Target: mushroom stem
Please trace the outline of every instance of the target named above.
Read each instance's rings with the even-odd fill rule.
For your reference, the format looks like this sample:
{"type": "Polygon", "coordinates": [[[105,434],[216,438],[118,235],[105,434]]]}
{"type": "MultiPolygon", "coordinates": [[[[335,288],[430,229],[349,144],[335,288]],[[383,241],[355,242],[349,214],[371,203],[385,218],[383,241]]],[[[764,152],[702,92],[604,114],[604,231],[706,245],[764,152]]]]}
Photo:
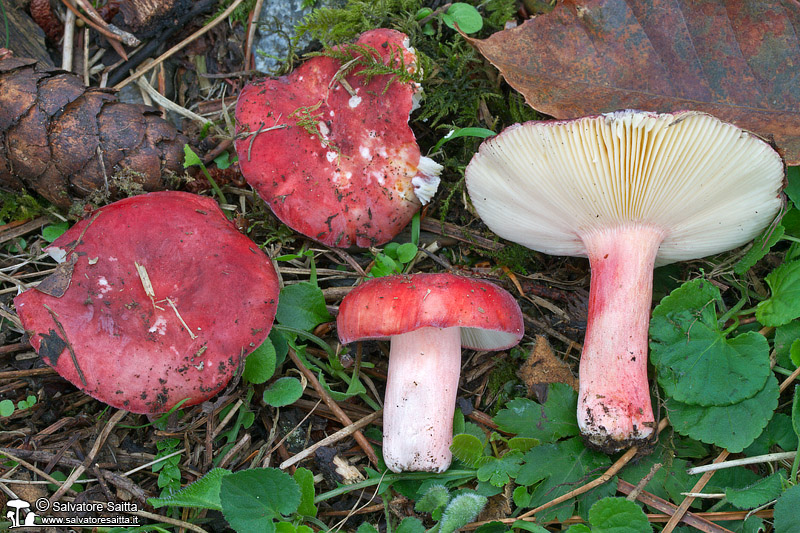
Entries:
{"type": "Polygon", "coordinates": [[[579,370],[578,422],[582,433],[592,444],[609,453],[634,445],[645,445],[654,431],[655,424],[652,410],[647,377],[648,343],[648,328],[651,309],[654,261],[665,232],[656,227],[638,224],[626,224],[621,226],[584,233],[581,237],[587,249],[591,267],[591,282],[586,335],[579,370]]]}
{"type": "Polygon", "coordinates": [[[452,424],[460,372],[461,354],[460,327],[439,328],[424,327],[414,331],[392,336],[391,341],[388,376],[384,404],[383,427],[384,432],[383,456],[388,468],[394,472],[409,471],[443,472],[449,467],[451,460],[452,424]]]}

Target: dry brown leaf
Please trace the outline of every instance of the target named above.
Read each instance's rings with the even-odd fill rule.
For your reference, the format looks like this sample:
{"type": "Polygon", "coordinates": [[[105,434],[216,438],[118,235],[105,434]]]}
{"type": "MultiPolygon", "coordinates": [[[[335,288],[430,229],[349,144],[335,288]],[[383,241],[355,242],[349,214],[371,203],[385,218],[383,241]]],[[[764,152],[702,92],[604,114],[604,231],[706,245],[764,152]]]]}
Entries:
{"type": "Polygon", "coordinates": [[[535,17],[515,28],[498,32],[484,40],[470,41],[498,68],[509,83],[524,96],[532,107],[554,117],[563,119],[629,108],[666,112],[688,109],[704,111],[775,141],[790,165],[800,163],[800,1],[784,0],[778,2],[707,0],[678,3],[666,0],[562,0],[551,13],[535,17]]]}
{"type": "Polygon", "coordinates": [[[518,376],[526,385],[531,394],[535,394],[537,386],[553,383],[564,383],[577,390],[578,382],[568,365],[556,356],[545,337],[538,335],[535,340],[535,344],[533,350],[518,372],[518,376]]]}

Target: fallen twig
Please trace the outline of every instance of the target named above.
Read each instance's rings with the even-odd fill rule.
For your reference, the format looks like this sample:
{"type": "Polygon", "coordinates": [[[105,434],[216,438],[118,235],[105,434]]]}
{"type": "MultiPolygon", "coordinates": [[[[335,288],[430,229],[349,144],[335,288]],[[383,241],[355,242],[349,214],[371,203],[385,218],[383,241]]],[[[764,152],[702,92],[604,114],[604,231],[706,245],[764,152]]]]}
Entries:
{"type": "MultiPolygon", "coordinates": [[[[300,371],[304,375],[323,401],[336,415],[339,420],[346,426],[351,426],[353,422],[323,388],[314,373],[302,363],[293,349],[289,348],[288,353],[290,357],[300,371]]],[[[369,460],[372,464],[377,465],[378,461],[377,457],[369,442],[361,431],[354,431],[353,437],[362,449],[369,460]]]]}
{"type": "Polygon", "coordinates": [[[312,455],[318,448],[332,444],[350,435],[366,426],[382,415],[382,411],[377,411],[363,418],[358,421],[347,426],[310,446],[279,465],[279,469],[285,469],[312,455]]]}
{"type": "Polygon", "coordinates": [[[55,493],[49,499],[51,504],[59,500],[63,495],[94,460],[109,435],[113,429],[129,412],[122,410],[118,410],[112,416],[106,424],[96,439],[89,453],[84,461],[76,468],[72,472],[55,493]]]}

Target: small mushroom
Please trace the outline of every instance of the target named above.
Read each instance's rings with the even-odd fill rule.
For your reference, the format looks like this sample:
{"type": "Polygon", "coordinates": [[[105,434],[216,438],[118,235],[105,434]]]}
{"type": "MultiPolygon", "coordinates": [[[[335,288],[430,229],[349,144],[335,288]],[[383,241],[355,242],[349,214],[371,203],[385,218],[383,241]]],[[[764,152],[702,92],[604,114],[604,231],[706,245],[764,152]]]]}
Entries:
{"type": "Polygon", "coordinates": [[[489,282],[448,274],[417,274],[376,278],[362,284],[347,295],[341,303],[337,320],[338,335],[342,343],[371,339],[390,340],[390,355],[383,414],[383,454],[387,467],[393,471],[422,471],[441,472],[447,469],[451,460],[452,425],[461,365],[461,347],[477,350],[502,350],[516,345],[525,332],[519,305],[508,292],[489,282]]]}
{"type": "Polygon", "coordinates": [[[547,254],[588,256],[592,273],[587,326],[579,373],[578,423],[585,437],[598,448],[611,452],[633,445],[646,446],[656,429],[647,380],[648,331],[654,266],[723,252],[749,242],[776,217],[782,203],[780,191],[784,181],[784,166],[779,155],[763,140],[706,114],[686,111],[669,115],[627,110],[605,115],[555,122],[531,122],[510,127],[497,136],[484,142],[466,169],[466,183],[473,205],[484,222],[499,236],[547,254]]]}
{"type": "Polygon", "coordinates": [[[181,192],[160,192],[133,197],[105,206],[72,227],[45,250],[63,259],[58,292],[53,296],[33,287],[14,298],[16,309],[33,347],[46,363],[81,390],[110,405],[136,413],[163,413],[186,398],[186,406],[202,402],[220,391],[234,375],[248,354],[263,342],[271,329],[278,297],[277,277],[270,260],[256,245],[233,227],[212,199],[181,192]]]}
{"type": "Polygon", "coordinates": [[[407,120],[421,94],[419,84],[398,78],[397,74],[382,74],[366,77],[362,60],[413,74],[417,70],[416,56],[407,36],[395,30],[377,29],[365,33],[353,44],[334,49],[353,59],[344,62],[327,56],[314,57],[287,76],[256,81],[245,86],[237,100],[236,115],[239,139],[235,142],[242,174],[282,221],[294,230],[330,246],[345,247],[352,246],[368,247],[388,242],[404,228],[421,205],[427,203],[438,187],[441,166],[421,153],[407,120]]]}

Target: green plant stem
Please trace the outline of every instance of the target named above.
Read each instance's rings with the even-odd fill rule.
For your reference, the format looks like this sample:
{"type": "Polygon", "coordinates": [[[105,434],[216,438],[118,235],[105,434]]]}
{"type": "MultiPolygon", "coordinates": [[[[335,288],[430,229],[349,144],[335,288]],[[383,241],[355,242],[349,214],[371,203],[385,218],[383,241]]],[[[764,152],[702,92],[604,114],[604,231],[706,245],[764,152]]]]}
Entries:
{"type": "Polygon", "coordinates": [[[208,180],[211,186],[219,200],[223,204],[228,204],[227,200],[219,186],[211,176],[204,164],[201,164],[200,167],[207,180],[208,180]]]}
{"type": "MultiPolygon", "coordinates": [[[[718,323],[723,324],[727,323],[728,320],[739,312],[744,306],[749,299],[749,295],[746,291],[740,300],[732,307],[725,313],[720,317],[718,323]]],[[[738,316],[735,321],[735,323],[738,327],[738,316]]]]}
{"type": "Polygon", "coordinates": [[[373,478],[360,482],[348,485],[345,485],[319,495],[314,500],[315,504],[349,492],[358,490],[374,486],[380,483],[391,483],[402,480],[423,480],[432,478],[436,478],[443,483],[454,480],[461,479],[470,479],[476,477],[477,470],[452,470],[440,474],[436,473],[422,472],[394,473],[378,478],[373,478]]]}
{"type": "Polygon", "coordinates": [[[336,354],[334,350],[329,344],[319,337],[307,331],[301,329],[274,323],[273,329],[289,333],[293,333],[306,339],[311,341],[316,344],[324,350],[325,350],[329,357],[336,357],[336,354]]]}
{"type": "Polygon", "coordinates": [[[800,467],[800,436],[798,439],[798,451],[795,456],[793,462],[791,470],[791,475],[790,479],[792,483],[798,483],[798,470],[800,467]]]}
{"type": "MultiPolygon", "coordinates": [[[[349,387],[353,378],[345,373],[344,371],[336,370],[308,353],[302,355],[306,358],[313,364],[327,372],[328,374],[345,382],[349,387]]],[[[382,408],[365,393],[358,393],[358,396],[370,407],[374,410],[378,410],[382,408]]],[[[356,380],[359,377],[354,376],[356,380]]]]}

